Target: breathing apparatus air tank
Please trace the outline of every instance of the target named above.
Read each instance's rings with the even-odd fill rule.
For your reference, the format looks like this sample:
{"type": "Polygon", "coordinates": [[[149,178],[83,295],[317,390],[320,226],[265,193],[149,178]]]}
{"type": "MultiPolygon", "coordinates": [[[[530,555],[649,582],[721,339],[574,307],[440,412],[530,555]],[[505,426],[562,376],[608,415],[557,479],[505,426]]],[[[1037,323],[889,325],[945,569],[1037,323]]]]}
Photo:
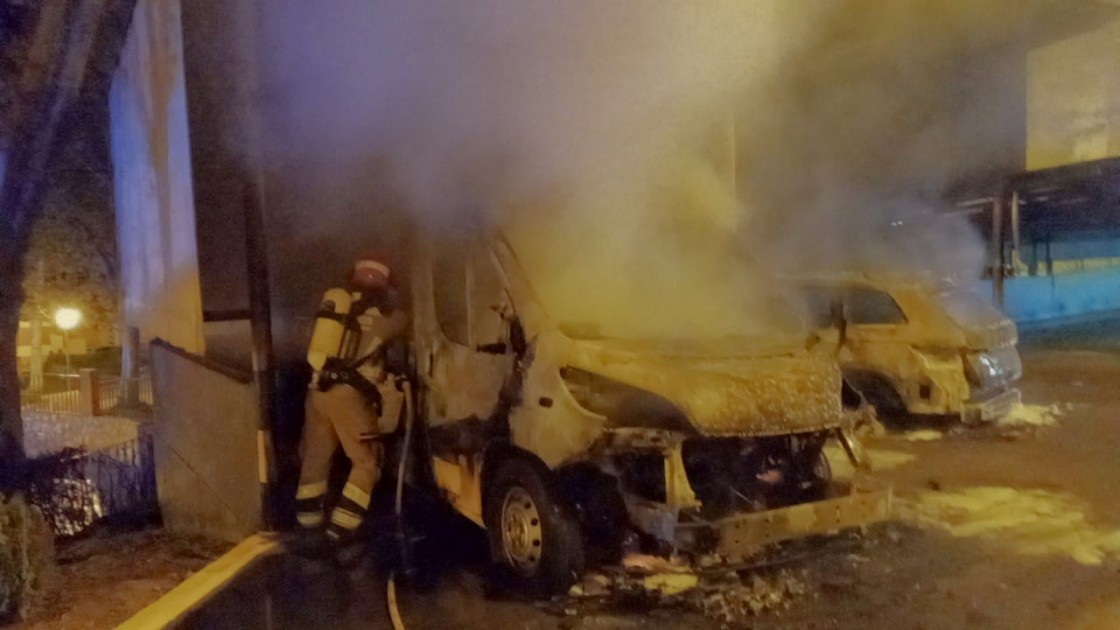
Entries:
{"type": "Polygon", "coordinates": [[[347,335],[348,322],[353,301],[350,293],[344,289],[332,288],[324,293],[322,302],[317,315],[307,354],[307,361],[316,372],[322,370],[328,359],[333,357],[346,358],[342,356],[347,335]]]}

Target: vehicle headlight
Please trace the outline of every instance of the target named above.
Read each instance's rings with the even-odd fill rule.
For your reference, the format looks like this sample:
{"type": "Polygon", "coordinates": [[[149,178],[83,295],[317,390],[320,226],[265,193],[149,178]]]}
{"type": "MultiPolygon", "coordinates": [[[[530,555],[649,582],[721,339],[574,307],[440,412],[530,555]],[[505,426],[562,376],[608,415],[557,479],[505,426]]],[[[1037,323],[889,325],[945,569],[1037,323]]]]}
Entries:
{"type": "Polygon", "coordinates": [[[693,428],[680,408],[665,398],[651,392],[578,368],[565,367],[560,370],[560,374],[568,390],[579,405],[591,412],[607,417],[609,425],[618,428],[647,428],[694,433],[693,428]]]}
{"type": "Polygon", "coordinates": [[[1000,371],[999,363],[987,353],[972,353],[967,356],[965,361],[967,378],[972,385],[980,387],[996,378],[1000,371]]]}

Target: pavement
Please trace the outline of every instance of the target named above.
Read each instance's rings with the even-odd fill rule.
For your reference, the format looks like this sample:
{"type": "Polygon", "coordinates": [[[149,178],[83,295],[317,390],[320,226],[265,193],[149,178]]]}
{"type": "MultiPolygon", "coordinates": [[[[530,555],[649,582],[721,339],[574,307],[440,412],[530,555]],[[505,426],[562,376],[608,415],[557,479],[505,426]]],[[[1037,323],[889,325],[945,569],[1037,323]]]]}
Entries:
{"type": "MultiPolygon", "coordinates": [[[[690,628],[700,626],[768,628],[1016,628],[1120,629],[1120,385],[1120,318],[1025,333],[1021,344],[1025,373],[1021,385],[1025,405],[1014,422],[972,430],[952,425],[898,426],[869,444],[878,476],[893,484],[898,500],[898,521],[838,536],[794,543],[776,566],[729,575],[764,603],[732,609],[725,571],[720,588],[709,588],[699,600],[617,593],[601,597],[538,602],[496,587],[487,577],[484,536],[452,514],[426,515],[430,526],[419,548],[422,579],[398,587],[398,605],[407,628],[690,628]]],[[[389,627],[385,598],[386,574],[376,561],[350,571],[279,555],[261,559],[178,625],[185,628],[344,628],[389,627]]]]}

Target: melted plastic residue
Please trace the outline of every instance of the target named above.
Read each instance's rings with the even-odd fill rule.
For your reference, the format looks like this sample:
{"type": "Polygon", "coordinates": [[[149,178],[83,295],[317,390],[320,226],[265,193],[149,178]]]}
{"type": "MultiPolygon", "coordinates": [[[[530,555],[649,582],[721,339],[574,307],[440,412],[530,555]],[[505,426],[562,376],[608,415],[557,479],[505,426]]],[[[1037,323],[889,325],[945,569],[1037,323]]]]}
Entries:
{"type": "Polygon", "coordinates": [[[1048,406],[1042,405],[1029,405],[1020,403],[1016,405],[1004,416],[997,421],[997,426],[1006,427],[1024,427],[1033,426],[1037,427],[1054,426],[1058,424],[1057,417],[1063,414],[1058,404],[1048,406]]]}

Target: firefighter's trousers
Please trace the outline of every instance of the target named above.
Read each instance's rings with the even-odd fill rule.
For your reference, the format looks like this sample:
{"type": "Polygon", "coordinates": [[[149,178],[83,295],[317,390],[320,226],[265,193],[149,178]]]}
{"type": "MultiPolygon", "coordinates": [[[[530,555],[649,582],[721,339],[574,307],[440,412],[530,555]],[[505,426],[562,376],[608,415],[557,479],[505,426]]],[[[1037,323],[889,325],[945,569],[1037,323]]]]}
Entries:
{"type": "MultiPolygon", "coordinates": [[[[379,432],[377,416],[373,408],[358,390],[339,383],[325,392],[312,388],[308,393],[301,446],[302,465],[297,497],[297,518],[302,527],[312,529],[323,527],[325,519],[325,502],[332,457],[340,443],[351,464],[350,473],[337,504],[331,512],[326,532],[334,539],[346,537],[357,529],[369,507],[371,494],[379,478],[382,456],[381,445],[373,439],[379,432]]],[[[382,388],[385,412],[399,413],[399,392],[390,386],[382,388]]]]}

